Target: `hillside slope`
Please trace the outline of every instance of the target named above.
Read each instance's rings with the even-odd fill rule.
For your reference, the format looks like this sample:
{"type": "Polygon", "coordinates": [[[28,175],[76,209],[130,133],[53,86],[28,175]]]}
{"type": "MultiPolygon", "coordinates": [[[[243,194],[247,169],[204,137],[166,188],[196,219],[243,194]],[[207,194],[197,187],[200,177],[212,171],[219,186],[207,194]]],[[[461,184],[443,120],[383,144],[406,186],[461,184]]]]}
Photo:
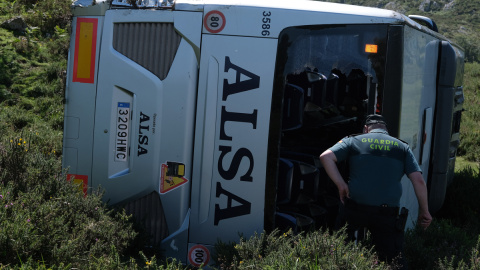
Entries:
{"type": "Polygon", "coordinates": [[[439,33],[454,41],[464,48],[466,53],[466,60],[469,62],[476,62],[480,61],[480,33],[478,30],[480,26],[480,0],[404,0],[400,1],[376,0],[324,0],[327,2],[333,2],[382,8],[396,11],[406,15],[420,15],[429,17],[435,21],[439,29],[439,33]]]}

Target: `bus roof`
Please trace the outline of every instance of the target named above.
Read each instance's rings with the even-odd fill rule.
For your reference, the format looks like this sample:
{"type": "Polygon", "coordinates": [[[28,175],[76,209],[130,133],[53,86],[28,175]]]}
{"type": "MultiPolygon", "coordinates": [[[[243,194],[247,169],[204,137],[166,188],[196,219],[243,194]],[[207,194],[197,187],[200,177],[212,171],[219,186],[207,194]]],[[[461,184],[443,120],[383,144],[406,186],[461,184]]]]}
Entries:
{"type": "MultiPolygon", "coordinates": [[[[204,7],[209,5],[232,6],[243,6],[288,9],[294,10],[315,11],[346,14],[388,18],[395,20],[401,20],[404,16],[394,11],[376,8],[351,5],[309,0],[300,0],[296,1],[284,0],[201,0],[137,0],[137,7],[151,8],[172,7],[176,10],[201,11],[204,7]]],[[[72,0],[73,7],[86,7],[110,2],[108,0],[72,0]]],[[[132,6],[128,0],[113,0],[111,5],[118,6],[132,6]]]]}
{"type": "Polygon", "coordinates": [[[359,15],[399,19],[402,15],[394,11],[383,9],[343,4],[309,0],[299,0],[295,1],[287,0],[175,0],[175,9],[187,9],[191,10],[196,8],[201,8],[206,5],[244,6],[287,9],[295,10],[314,11],[359,15]]]}
{"type": "MultiPolygon", "coordinates": [[[[406,24],[423,31],[437,36],[438,34],[419,24],[403,14],[390,10],[370,7],[310,0],[299,0],[295,1],[287,0],[136,0],[138,8],[171,8],[175,10],[186,11],[202,11],[209,6],[221,6],[228,8],[233,6],[240,7],[260,7],[274,9],[292,10],[310,12],[318,12],[343,15],[349,15],[367,18],[373,23],[406,24]]],[[[112,6],[123,7],[131,7],[130,0],[72,0],[73,7],[86,7],[98,5],[107,5],[111,1],[112,6]]]]}

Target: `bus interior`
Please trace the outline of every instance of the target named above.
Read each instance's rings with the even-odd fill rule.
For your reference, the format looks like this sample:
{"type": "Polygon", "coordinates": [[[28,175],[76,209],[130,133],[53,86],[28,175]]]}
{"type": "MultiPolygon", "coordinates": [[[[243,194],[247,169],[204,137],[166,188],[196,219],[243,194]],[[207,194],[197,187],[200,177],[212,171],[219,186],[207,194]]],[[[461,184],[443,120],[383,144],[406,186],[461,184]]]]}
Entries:
{"type": "MultiPolygon", "coordinates": [[[[387,30],[387,25],[340,25],[323,27],[295,27],[284,30],[279,39],[279,50],[277,56],[276,78],[283,87],[279,157],[276,188],[275,227],[283,229],[292,228],[295,232],[313,227],[327,227],[332,228],[337,226],[337,213],[339,202],[337,188],[326,174],[319,160],[319,155],[344,137],[352,134],[361,133],[365,116],[373,113],[382,114],[383,83],[385,63],[387,30]]],[[[338,164],[342,174],[347,175],[347,165],[343,162],[338,164]]]]}

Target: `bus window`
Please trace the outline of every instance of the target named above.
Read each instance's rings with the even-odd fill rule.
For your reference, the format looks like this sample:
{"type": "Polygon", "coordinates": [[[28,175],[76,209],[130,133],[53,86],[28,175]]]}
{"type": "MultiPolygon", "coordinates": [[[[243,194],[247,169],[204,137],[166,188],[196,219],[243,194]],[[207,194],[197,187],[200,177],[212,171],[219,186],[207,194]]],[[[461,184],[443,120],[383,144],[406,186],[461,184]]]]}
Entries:
{"type": "MultiPolygon", "coordinates": [[[[325,27],[298,27],[286,29],[280,37],[278,59],[277,63],[285,63],[281,67],[277,67],[277,75],[282,77],[284,89],[298,88],[305,94],[296,96],[302,99],[303,108],[302,125],[295,130],[289,129],[284,132],[282,140],[282,147],[311,146],[308,144],[321,144],[330,145],[346,135],[361,132],[361,124],[365,115],[372,113],[382,113],[383,84],[385,61],[387,29],[387,25],[342,25],[325,27]]],[[[316,156],[323,151],[324,147],[314,150],[316,156]]],[[[285,91],[286,95],[291,91],[285,91]]],[[[295,104],[300,104],[298,100],[295,104]]]]}

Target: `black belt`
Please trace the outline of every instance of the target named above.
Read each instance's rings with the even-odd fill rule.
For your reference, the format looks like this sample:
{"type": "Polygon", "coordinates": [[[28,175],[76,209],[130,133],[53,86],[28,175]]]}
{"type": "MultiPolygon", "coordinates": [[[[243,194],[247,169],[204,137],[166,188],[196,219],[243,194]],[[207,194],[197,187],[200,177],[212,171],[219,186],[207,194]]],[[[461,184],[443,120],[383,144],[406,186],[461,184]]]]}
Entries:
{"type": "Polygon", "coordinates": [[[345,205],[348,208],[355,211],[361,211],[376,214],[390,216],[397,216],[399,213],[399,207],[378,206],[374,206],[368,205],[359,204],[351,200],[346,200],[345,205]]]}

